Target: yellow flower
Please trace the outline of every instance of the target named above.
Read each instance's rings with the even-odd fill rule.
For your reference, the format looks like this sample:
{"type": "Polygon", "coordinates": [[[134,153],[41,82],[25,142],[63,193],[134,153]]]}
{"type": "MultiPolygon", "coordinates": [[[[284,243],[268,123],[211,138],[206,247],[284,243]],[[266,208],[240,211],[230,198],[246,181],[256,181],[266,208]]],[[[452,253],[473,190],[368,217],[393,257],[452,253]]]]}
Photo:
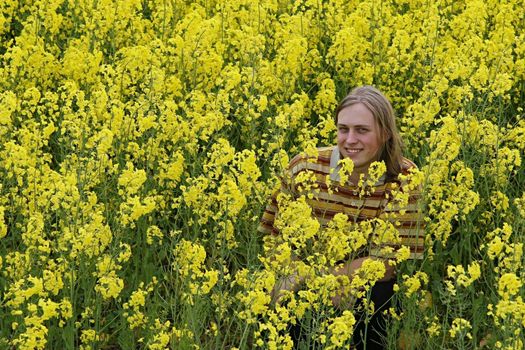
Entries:
{"type": "Polygon", "coordinates": [[[472,339],[472,335],[469,331],[473,328],[472,327],[469,321],[462,318],[455,318],[452,323],[452,325],[450,329],[449,328],[449,333],[452,338],[455,338],[459,336],[465,336],[469,339],[472,339]]]}
{"type": "Polygon", "coordinates": [[[117,258],[117,262],[120,263],[126,262],[130,259],[132,252],[131,253],[131,248],[129,244],[123,243],[121,242],[119,245],[122,250],[119,254],[117,258]]]}
{"type": "Polygon", "coordinates": [[[89,329],[85,329],[81,331],[80,340],[82,344],[80,348],[87,349],[89,348],[89,344],[91,344],[94,342],[99,340],[99,336],[97,334],[95,330],[89,329]]]}
{"type": "Polygon", "coordinates": [[[118,180],[118,183],[121,188],[118,193],[132,195],[137,193],[142,186],[146,180],[146,175],[145,171],[141,169],[137,170],[134,169],[133,163],[127,161],[126,165],[127,169],[123,171],[118,180]]]}
{"type": "Polygon", "coordinates": [[[162,244],[162,240],[164,236],[162,232],[157,225],[153,225],[147,228],[146,235],[147,236],[146,241],[148,245],[152,245],[154,241],[154,238],[157,238],[159,240],[159,244],[162,244]]]}
{"type": "Polygon", "coordinates": [[[47,270],[47,269],[43,271],[43,283],[46,290],[51,292],[53,295],[57,295],[59,292],[64,286],[63,280],[62,279],[62,275],[63,271],[60,270],[63,268],[59,268],[55,270],[47,270]]]}
{"type": "Polygon", "coordinates": [[[304,249],[306,246],[308,241],[312,240],[320,228],[320,222],[311,216],[312,208],[308,205],[304,196],[299,197],[296,201],[291,201],[285,194],[281,193],[277,199],[279,203],[280,211],[278,216],[275,221],[275,226],[280,230],[283,240],[290,243],[294,249],[304,249]]]}
{"type": "MultiPolygon", "coordinates": [[[[514,199],[514,204],[518,210],[518,212],[522,219],[525,219],[525,190],[523,194],[520,199],[518,198],[514,199]]],[[[1,225],[1,221],[0,223],[1,225]]]]}
{"type": "Polygon", "coordinates": [[[137,196],[130,196],[125,202],[121,203],[120,207],[121,215],[121,220],[124,225],[134,227],[135,223],[139,218],[148,214],[154,211],[156,207],[155,197],[149,196],[142,199],[137,196]]]}
{"type": "Polygon", "coordinates": [[[325,348],[328,349],[337,349],[345,345],[349,341],[352,336],[353,332],[353,327],[356,322],[355,318],[351,311],[347,310],[344,310],[342,315],[333,319],[328,327],[328,331],[330,332],[330,340],[331,344],[325,348]]]}
{"type": "Polygon", "coordinates": [[[450,286],[454,285],[453,284],[465,287],[469,286],[476,280],[481,276],[481,271],[479,263],[473,261],[468,267],[468,276],[465,270],[461,265],[454,266],[450,265],[447,268],[447,273],[450,280],[450,286]]]}
{"type": "Polygon", "coordinates": [[[7,234],[7,227],[5,223],[5,216],[4,218],[5,208],[2,206],[0,206],[0,239],[4,238],[7,234]]]}
{"type": "Polygon", "coordinates": [[[340,184],[344,186],[344,185],[348,183],[348,180],[353,171],[354,165],[351,159],[347,157],[338,161],[338,166],[340,166],[339,173],[340,180],[340,184]]]}
{"type": "Polygon", "coordinates": [[[184,157],[181,151],[177,151],[170,157],[171,161],[168,163],[161,163],[161,170],[159,176],[162,181],[177,183],[181,178],[185,167],[184,162],[184,157]]]}
{"type": "Polygon", "coordinates": [[[117,298],[124,287],[124,281],[116,275],[116,270],[121,269],[110,256],[105,255],[101,258],[97,264],[97,283],[94,289],[101,294],[104,299],[117,298]]]}
{"type": "Polygon", "coordinates": [[[219,274],[217,270],[208,270],[204,265],[206,257],[206,252],[203,246],[197,243],[193,243],[182,239],[174,250],[175,258],[173,266],[180,275],[183,283],[187,287],[187,291],[184,292],[185,297],[192,305],[193,301],[193,295],[203,295],[208,294],[217,283],[219,274]]]}
{"type": "Polygon", "coordinates": [[[500,278],[498,282],[498,294],[505,299],[508,299],[513,296],[516,295],[522,286],[521,279],[513,273],[504,273],[500,278]]]}
{"type": "Polygon", "coordinates": [[[38,306],[40,307],[42,311],[42,315],[40,317],[44,320],[46,320],[59,316],[59,310],[60,304],[52,301],[48,299],[46,300],[41,298],[38,302],[38,306]]]}
{"type": "Polygon", "coordinates": [[[18,102],[16,94],[11,91],[4,91],[0,96],[0,125],[10,126],[12,122],[12,113],[16,110],[18,102]]]}
{"type": "Polygon", "coordinates": [[[386,166],[383,161],[379,162],[376,161],[371,164],[368,170],[368,173],[366,179],[364,175],[365,174],[361,174],[359,179],[358,186],[360,190],[360,196],[371,195],[374,189],[374,186],[379,180],[386,172],[386,166]]]}
{"type": "Polygon", "coordinates": [[[426,273],[422,272],[417,272],[412,276],[404,275],[402,276],[404,281],[402,285],[406,286],[406,290],[405,293],[407,297],[409,297],[415,293],[424,285],[428,283],[428,277],[426,273]]]}

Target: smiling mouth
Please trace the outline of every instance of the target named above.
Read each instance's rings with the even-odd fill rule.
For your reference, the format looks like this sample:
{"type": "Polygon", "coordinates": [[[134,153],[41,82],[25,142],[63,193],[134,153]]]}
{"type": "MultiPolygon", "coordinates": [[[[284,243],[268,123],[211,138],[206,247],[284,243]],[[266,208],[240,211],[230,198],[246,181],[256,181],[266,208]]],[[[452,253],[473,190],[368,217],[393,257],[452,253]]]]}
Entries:
{"type": "Polygon", "coordinates": [[[361,151],[361,149],[346,149],[346,152],[350,154],[355,154],[361,151]]]}

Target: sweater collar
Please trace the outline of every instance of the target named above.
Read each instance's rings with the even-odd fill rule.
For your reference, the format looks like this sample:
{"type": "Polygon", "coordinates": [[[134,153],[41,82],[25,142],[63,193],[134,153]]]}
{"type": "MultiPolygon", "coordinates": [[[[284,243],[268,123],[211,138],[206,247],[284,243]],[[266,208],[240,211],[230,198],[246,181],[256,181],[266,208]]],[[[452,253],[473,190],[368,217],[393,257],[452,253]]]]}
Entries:
{"type": "MultiPolygon", "coordinates": [[[[334,146],[331,154],[330,161],[330,180],[339,182],[340,181],[340,177],[339,172],[341,168],[341,165],[337,163],[342,159],[338,146],[334,146]]],[[[379,186],[384,184],[386,179],[386,174],[383,174],[378,180],[376,184],[373,186],[379,186]]]]}

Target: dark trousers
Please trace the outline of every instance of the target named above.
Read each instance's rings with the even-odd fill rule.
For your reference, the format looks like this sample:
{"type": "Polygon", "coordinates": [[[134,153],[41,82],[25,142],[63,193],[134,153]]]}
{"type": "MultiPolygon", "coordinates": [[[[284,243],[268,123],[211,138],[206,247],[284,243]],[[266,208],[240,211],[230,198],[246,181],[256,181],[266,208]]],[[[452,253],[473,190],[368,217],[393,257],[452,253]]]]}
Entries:
{"type": "MultiPolygon", "coordinates": [[[[355,312],[354,316],[357,322],[354,326],[352,345],[351,349],[364,350],[366,342],[366,350],[385,350],[384,342],[386,334],[386,320],[383,311],[388,310],[391,306],[391,298],[393,295],[393,287],[395,280],[390,281],[378,282],[372,287],[370,298],[374,302],[375,310],[374,314],[368,316],[368,324],[365,323],[365,314],[361,312],[355,312]]],[[[309,346],[304,346],[304,343],[308,343],[309,334],[305,334],[300,323],[297,324],[291,327],[290,334],[294,343],[294,349],[321,349],[322,347],[318,344],[312,344],[309,346]],[[301,342],[303,346],[298,346],[301,342]]]]}
{"type": "Polygon", "coordinates": [[[373,286],[370,297],[374,304],[375,308],[375,313],[367,318],[369,318],[368,325],[365,324],[365,317],[367,316],[362,313],[356,313],[355,316],[358,321],[354,328],[353,341],[354,346],[353,348],[358,350],[365,349],[364,344],[366,341],[366,350],[382,350],[387,348],[383,345],[386,335],[386,318],[383,312],[391,307],[391,299],[393,295],[393,288],[395,281],[391,280],[392,281],[378,282],[373,286]]]}

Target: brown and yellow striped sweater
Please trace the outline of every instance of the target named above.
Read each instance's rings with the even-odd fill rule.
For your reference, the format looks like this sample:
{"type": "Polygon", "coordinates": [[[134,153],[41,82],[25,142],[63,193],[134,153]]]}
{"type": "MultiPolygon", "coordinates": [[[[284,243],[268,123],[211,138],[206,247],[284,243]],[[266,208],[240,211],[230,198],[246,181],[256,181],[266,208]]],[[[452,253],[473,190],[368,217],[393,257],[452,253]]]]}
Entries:
{"type": "MultiPolygon", "coordinates": [[[[338,163],[340,156],[337,146],[331,146],[318,149],[319,153],[317,159],[299,155],[293,158],[288,167],[287,177],[291,180],[292,185],[283,180],[281,190],[293,193],[298,191],[293,185],[293,181],[301,172],[310,171],[315,175],[316,189],[315,195],[307,200],[312,210],[313,215],[323,227],[338,213],[344,213],[352,220],[356,222],[377,218],[394,221],[402,242],[391,243],[385,242],[382,246],[390,246],[395,249],[403,245],[410,247],[410,258],[421,258],[424,250],[424,223],[418,203],[420,196],[419,191],[410,191],[408,199],[408,205],[402,208],[394,206],[387,206],[390,200],[393,189],[403,185],[398,181],[385,181],[385,177],[380,178],[369,195],[360,196],[358,187],[351,184],[341,185],[339,181],[339,167],[338,163]],[[326,182],[328,175],[331,181],[330,192],[326,182]]],[[[261,219],[258,229],[261,233],[274,234],[279,234],[279,230],[274,226],[274,221],[279,212],[277,197],[280,191],[276,191],[272,197],[261,219]]],[[[402,173],[407,175],[410,169],[417,166],[411,161],[403,157],[402,173]]],[[[387,258],[380,251],[380,246],[370,248],[369,255],[387,258]]]]}

